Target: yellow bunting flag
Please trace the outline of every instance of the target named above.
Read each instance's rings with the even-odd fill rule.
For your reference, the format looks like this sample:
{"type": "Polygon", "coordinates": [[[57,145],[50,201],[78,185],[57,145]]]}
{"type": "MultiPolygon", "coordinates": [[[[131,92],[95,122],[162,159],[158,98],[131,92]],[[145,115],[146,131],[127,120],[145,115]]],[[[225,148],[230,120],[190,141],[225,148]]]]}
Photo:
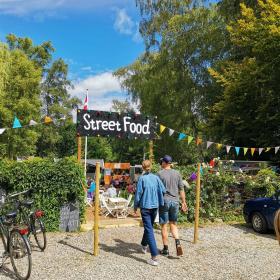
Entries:
{"type": "Polygon", "coordinates": [[[267,148],[266,148],[265,152],[268,152],[272,149],[269,147],[267,148]]]}
{"type": "Polygon", "coordinates": [[[44,120],[44,123],[49,124],[47,123],[52,123],[53,121],[51,117],[47,116],[46,116],[44,120]]]}
{"type": "Polygon", "coordinates": [[[197,136],[196,143],[197,147],[198,145],[202,144],[202,139],[198,137],[197,136]]]}
{"type": "Polygon", "coordinates": [[[217,149],[220,150],[221,149],[223,145],[219,143],[217,145],[217,149]]]}
{"type": "Polygon", "coordinates": [[[160,126],[160,133],[164,133],[162,132],[167,128],[165,126],[161,125],[160,126]]]}
{"type": "Polygon", "coordinates": [[[256,148],[251,148],[251,155],[253,156],[255,152],[256,148]]]}
{"type": "Polygon", "coordinates": [[[248,148],[243,148],[244,153],[244,157],[245,156],[248,150],[248,148]]]}
{"type": "Polygon", "coordinates": [[[189,145],[192,141],[194,137],[190,136],[188,136],[188,143],[189,145]]]}

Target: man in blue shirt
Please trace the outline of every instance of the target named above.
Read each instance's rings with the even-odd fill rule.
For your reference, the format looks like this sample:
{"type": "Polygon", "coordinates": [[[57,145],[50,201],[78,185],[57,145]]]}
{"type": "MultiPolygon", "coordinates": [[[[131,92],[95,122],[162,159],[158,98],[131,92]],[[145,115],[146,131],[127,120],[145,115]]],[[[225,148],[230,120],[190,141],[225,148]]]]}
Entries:
{"type": "Polygon", "coordinates": [[[159,206],[163,206],[164,204],[163,194],[165,193],[165,188],[159,177],[151,173],[151,163],[149,160],[145,160],[142,164],[144,174],[139,178],[136,191],[134,203],[134,211],[136,215],[137,208],[140,208],[141,212],[142,219],[144,227],[144,232],[141,244],[142,246],[142,251],[146,254],[148,245],[149,245],[151,255],[151,259],[147,263],[154,266],[158,265],[157,259],[158,253],[153,227],[159,206]]]}

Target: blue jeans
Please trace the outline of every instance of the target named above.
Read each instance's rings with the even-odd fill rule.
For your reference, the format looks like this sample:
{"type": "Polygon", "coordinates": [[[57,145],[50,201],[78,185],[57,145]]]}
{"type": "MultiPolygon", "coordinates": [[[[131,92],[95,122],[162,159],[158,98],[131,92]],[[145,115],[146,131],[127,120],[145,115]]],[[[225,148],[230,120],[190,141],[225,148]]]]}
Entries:
{"type": "Polygon", "coordinates": [[[165,200],[164,205],[159,208],[159,220],[160,224],[166,224],[169,222],[177,222],[178,218],[179,210],[179,202],[170,200],[165,200]]]}
{"type": "Polygon", "coordinates": [[[158,251],[154,234],[154,230],[153,227],[154,223],[157,213],[158,208],[152,209],[148,209],[142,208],[141,210],[141,214],[144,227],[144,232],[141,244],[142,246],[146,246],[149,245],[150,250],[152,257],[154,257],[158,255],[158,251]]]}

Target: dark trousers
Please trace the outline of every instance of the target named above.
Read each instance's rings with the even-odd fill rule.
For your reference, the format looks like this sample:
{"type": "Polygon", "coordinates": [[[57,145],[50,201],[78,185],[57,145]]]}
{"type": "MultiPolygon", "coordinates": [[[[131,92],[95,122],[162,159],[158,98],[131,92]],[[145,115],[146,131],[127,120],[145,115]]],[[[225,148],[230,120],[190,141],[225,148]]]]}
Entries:
{"type": "Polygon", "coordinates": [[[152,257],[154,257],[158,255],[158,251],[154,234],[154,230],[153,227],[154,223],[157,213],[158,208],[152,209],[146,209],[142,208],[141,210],[141,214],[144,227],[144,232],[141,244],[142,246],[146,246],[149,245],[150,250],[152,257]]]}

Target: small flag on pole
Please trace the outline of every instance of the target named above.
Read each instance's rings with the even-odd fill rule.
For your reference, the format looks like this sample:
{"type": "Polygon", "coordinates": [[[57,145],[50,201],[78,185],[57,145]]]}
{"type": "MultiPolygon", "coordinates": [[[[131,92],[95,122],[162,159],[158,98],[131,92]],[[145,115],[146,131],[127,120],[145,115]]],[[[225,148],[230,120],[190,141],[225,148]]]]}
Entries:
{"type": "Polygon", "coordinates": [[[84,110],[88,110],[88,89],[86,95],[83,108],[84,110]]]}
{"type": "Polygon", "coordinates": [[[13,124],[13,128],[21,128],[22,126],[18,118],[16,117],[15,116],[13,124]]]}

